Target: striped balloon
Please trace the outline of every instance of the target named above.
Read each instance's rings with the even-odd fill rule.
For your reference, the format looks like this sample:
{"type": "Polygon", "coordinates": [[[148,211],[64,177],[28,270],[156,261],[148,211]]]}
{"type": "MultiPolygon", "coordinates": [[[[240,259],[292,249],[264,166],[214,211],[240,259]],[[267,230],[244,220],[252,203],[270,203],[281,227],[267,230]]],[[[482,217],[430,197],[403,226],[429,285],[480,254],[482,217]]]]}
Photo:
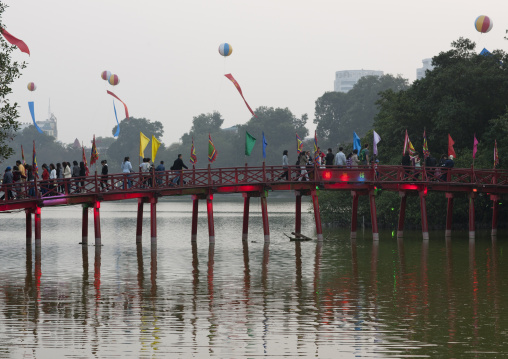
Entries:
{"type": "Polygon", "coordinates": [[[489,32],[492,29],[493,23],[492,21],[488,16],[482,15],[475,20],[475,27],[478,32],[485,33],[489,32]]]}
{"type": "Polygon", "coordinates": [[[30,91],[34,91],[36,90],[36,86],[34,82],[29,82],[27,86],[28,90],[30,91]]]}
{"type": "Polygon", "coordinates": [[[114,74],[111,74],[108,80],[109,84],[113,85],[114,86],[118,85],[119,83],[119,79],[118,75],[114,74]]]}
{"type": "Polygon", "coordinates": [[[219,52],[222,56],[226,57],[232,54],[232,47],[230,44],[226,43],[222,43],[219,47],[219,52]]]}
{"type": "Polygon", "coordinates": [[[110,75],[111,77],[111,72],[109,71],[103,71],[101,74],[101,78],[104,80],[109,81],[110,75]]]}

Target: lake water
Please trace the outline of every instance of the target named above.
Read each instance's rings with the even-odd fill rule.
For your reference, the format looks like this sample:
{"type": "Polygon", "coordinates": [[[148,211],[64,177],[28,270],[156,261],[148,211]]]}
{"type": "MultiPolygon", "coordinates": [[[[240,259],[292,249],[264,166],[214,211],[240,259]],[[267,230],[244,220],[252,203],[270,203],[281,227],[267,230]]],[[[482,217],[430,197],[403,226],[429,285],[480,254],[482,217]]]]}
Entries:
{"type": "MultiPolygon", "coordinates": [[[[249,241],[241,242],[243,201],[239,197],[215,195],[214,202],[216,244],[209,246],[205,205],[201,202],[197,244],[190,241],[192,201],[188,198],[158,202],[158,244],[150,244],[149,213],[146,207],[142,245],[135,244],[136,202],[101,203],[102,247],[81,246],[81,207],[43,208],[42,213],[42,249],[25,248],[25,213],[0,214],[0,358],[169,357],[173,358],[308,357],[330,358],[377,357],[447,357],[505,357],[508,353],[508,278],[508,263],[503,254],[508,238],[505,232],[492,241],[488,232],[478,232],[476,241],[469,242],[467,231],[455,232],[452,240],[445,240],[443,231],[430,232],[430,241],[422,241],[420,231],[407,231],[405,240],[396,240],[390,231],[380,232],[380,242],[373,242],[369,229],[359,231],[357,241],[351,241],[347,230],[324,228],[325,242],[290,242],[284,235],[294,229],[294,201],[282,198],[268,198],[271,244],[264,245],[259,199],[252,199],[249,241]]],[[[315,237],[313,215],[305,211],[302,216],[302,233],[315,237]]],[[[91,219],[89,234],[94,235],[91,219]]]]}

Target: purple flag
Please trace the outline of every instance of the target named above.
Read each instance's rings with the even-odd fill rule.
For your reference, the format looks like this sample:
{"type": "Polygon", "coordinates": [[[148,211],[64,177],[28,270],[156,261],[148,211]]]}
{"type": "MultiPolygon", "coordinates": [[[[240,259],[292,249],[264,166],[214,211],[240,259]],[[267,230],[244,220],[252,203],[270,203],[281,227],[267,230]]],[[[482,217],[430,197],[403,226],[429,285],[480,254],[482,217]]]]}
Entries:
{"type": "Polygon", "coordinates": [[[475,159],[475,156],[477,152],[478,139],[477,141],[476,137],[474,133],[474,140],[473,155],[473,159],[475,159]]]}

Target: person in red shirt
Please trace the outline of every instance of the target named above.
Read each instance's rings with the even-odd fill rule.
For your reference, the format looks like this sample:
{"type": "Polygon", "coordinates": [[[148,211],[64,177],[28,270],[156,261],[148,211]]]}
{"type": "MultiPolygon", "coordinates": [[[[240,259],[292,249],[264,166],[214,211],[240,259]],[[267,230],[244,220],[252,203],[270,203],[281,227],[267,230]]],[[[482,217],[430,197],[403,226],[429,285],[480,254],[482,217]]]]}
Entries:
{"type": "Polygon", "coordinates": [[[50,176],[47,164],[44,163],[42,166],[43,170],[42,176],[41,191],[43,196],[48,192],[49,186],[49,178],[50,176]]]}

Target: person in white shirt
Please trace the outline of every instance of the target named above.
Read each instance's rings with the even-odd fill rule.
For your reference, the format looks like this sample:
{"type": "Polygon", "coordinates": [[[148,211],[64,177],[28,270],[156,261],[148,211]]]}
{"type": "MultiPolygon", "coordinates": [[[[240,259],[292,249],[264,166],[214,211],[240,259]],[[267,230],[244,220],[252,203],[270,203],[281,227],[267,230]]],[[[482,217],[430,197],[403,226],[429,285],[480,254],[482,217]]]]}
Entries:
{"type": "Polygon", "coordinates": [[[132,180],[130,178],[129,180],[130,174],[132,171],[133,173],[132,166],[129,160],[130,159],[129,157],[125,157],[124,160],[121,165],[122,173],[127,174],[127,181],[124,181],[124,185],[123,186],[125,190],[127,188],[125,187],[131,188],[132,184],[132,180]]]}
{"type": "Polygon", "coordinates": [[[335,165],[340,166],[346,166],[346,157],[344,153],[343,152],[343,147],[339,147],[339,153],[338,151],[335,157],[335,165]]]}

